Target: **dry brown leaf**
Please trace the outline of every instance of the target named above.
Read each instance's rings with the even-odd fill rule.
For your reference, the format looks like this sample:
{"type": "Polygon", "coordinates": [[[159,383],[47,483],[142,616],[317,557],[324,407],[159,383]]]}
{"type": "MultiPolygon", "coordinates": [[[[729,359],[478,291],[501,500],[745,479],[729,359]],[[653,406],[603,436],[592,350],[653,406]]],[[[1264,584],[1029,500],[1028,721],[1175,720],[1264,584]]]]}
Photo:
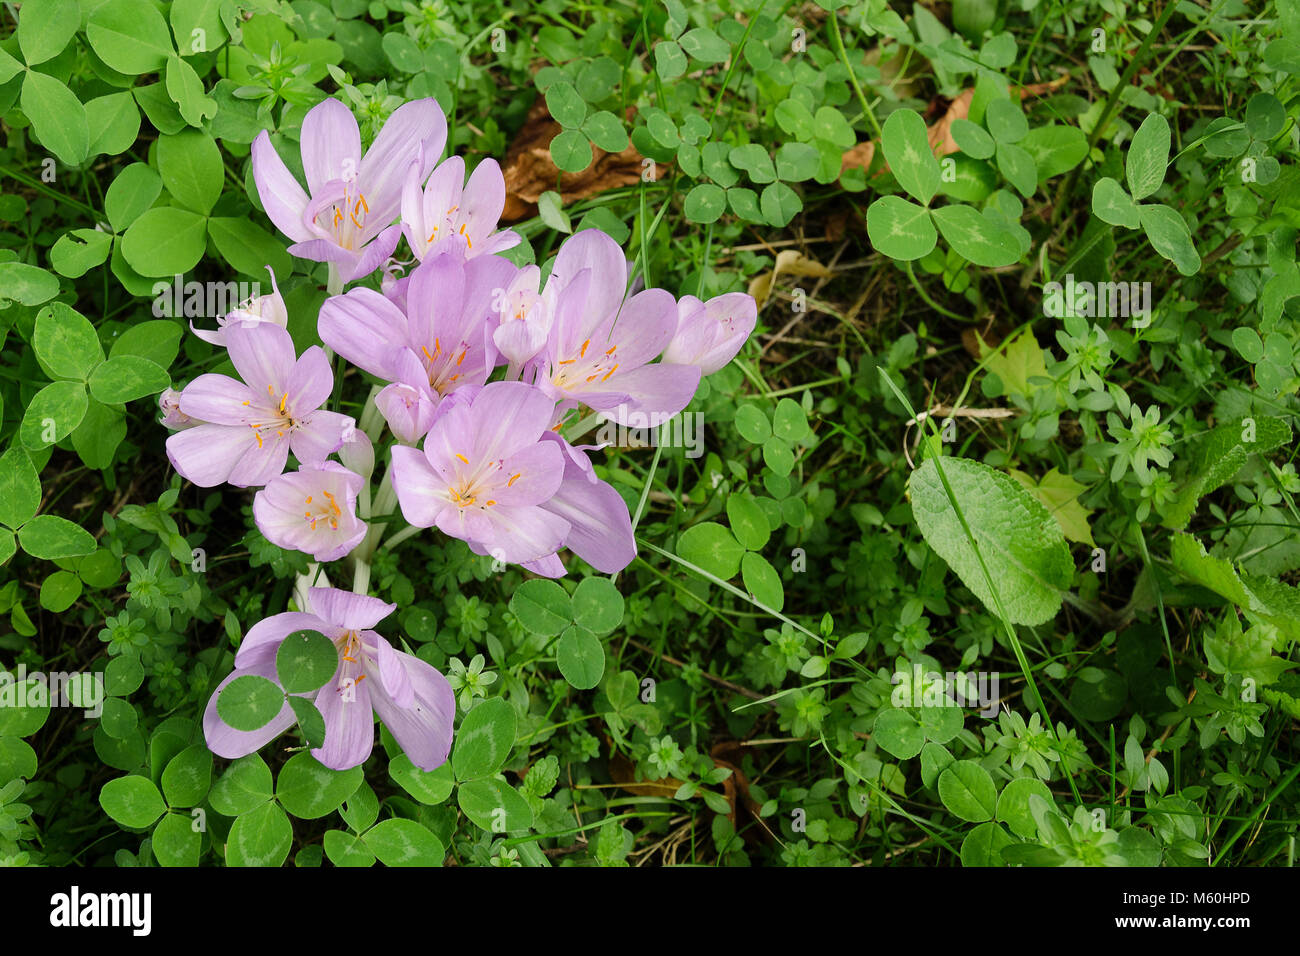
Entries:
{"type": "Polygon", "coordinates": [[[828,278],[833,274],[827,267],[795,250],[787,249],[777,254],[773,270],[755,277],[749,284],[748,292],[755,300],[760,310],[770,294],[777,276],[781,274],[797,275],[803,277],[828,278]]]}
{"type": "Polygon", "coordinates": [[[564,204],[615,188],[640,182],[642,172],[642,157],[632,145],[620,153],[611,154],[592,145],[593,161],[584,171],[575,174],[565,173],[561,176],[550,155],[550,141],[563,129],[549,115],[543,99],[539,98],[530,110],[526,121],[508,149],[503,168],[507,200],[500,220],[505,223],[515,222],[536,215],[538,199],[543,192],[554,190],[559,176],[559,191],[564,204]]]}

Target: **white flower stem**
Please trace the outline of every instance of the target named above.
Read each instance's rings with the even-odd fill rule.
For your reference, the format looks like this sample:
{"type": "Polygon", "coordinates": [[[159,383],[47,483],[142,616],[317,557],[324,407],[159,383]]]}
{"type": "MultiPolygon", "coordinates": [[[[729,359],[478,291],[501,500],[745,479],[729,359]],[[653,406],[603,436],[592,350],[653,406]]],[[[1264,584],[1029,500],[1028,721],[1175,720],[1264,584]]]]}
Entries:
{"type": "Polygon", "coordinates": [[[330,261],[327,265],[328,272],[327,285],[327,295],[332,296],[342,294],[344,283],[339,272],[337,264],[330,261]]]}

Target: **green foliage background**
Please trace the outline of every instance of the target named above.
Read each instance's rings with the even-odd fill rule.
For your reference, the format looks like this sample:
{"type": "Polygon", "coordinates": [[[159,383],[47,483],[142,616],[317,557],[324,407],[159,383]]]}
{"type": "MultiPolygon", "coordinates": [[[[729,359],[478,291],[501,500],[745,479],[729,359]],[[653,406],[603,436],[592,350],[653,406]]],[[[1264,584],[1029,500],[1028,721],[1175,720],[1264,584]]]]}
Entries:
{"type": "MultiPolygon", "coordinates": [[[[25,0],[0,41],[0,221],[0,659],[9,670],[99,673],[106,696],[96,718],[1,687],[0,853],[5,865],[648,865],[1252,865],[1293,863],[1300,794],[1293,730],[1300,704],[1293,649],[1300,632],[1297,416],[1300,3],[956,0],[952,3],[609,0],[596,4],[382,0],[25,0]],[[297,348],[313,344],[325,269],[289,256],[252,189],[248,144],[265,127],[291,164],[304,111],[328,95],[354,109],[368,138],[402,101],[434,95],[447,112],[455,152],[501,159],[538,98],[561,128],[548,147],[558,170],[582,171],[597,150],[636,149],[648,162],[640,181],[576,199],[544,192],[515,259],[545,264],[567,232],[597,226],[625,245],[646,283],[705,297],[746,288],[781,265],[752,340],[732,364],[707,379],[690,409],[706,422],[702,457],[674,447],[609,449],[600,468],[636,516],[639,558],[613,581],[578,571],[559,583],[493,567],[455,540],[423,534],[377,554],[371,590],[401,607],[389,634],[451,677],[461,718],[453,758],[433,774],[414,769],[388,736],[365,767],[337,774],[318,765],[292,735],[238,762],[212,759],[197,720],[244,629],[286,606],[305,557],[273,547],[253,529],[247,495],[185,487],[166,465],[154,397],[225,360],[152,304],[159,280],[263,281],[269,263],[286,298],[297,348]],[[1150,310],[1121,316],[1061,291],[1124,282],[1150,310]],[[944,704],[965,685],[957,672],[982,675],[998,712],[944,704]],[[927,131],[955,102],[967,104],[937,156],[927,131]],[[843,156],[866,140],[879,144],[866,167],[843,156]]],[[[343,390],[340,408],[356,414],[362,396],[343,390]]]]}

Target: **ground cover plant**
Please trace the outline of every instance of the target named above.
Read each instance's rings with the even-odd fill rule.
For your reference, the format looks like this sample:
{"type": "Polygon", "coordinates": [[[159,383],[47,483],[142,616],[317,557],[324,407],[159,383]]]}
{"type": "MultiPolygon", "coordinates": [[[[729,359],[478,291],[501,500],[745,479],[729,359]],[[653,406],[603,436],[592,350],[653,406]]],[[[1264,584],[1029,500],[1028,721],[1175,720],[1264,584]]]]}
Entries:
{"type": "Polygon", "coordinates": [[[0,87],[0,862],[14,866],[1063,866],[1245,866],[1293,864],[1300,795],[1294,724],[1300,713],[1300,491],[1294,434],[1299,383],[1300,2],[1067,0],[458,2],[431,0],[26,0],[5,6],[0,87]]]}

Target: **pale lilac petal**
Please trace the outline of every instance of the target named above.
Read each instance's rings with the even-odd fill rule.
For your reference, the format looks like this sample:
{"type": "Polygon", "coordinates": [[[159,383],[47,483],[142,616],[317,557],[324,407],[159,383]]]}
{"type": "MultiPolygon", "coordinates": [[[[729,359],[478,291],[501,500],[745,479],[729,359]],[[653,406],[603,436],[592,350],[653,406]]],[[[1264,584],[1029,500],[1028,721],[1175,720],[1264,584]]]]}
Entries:
{"type": "Polygon", "coordinates": [[[520,449],[539,440],[542,433],[549,428],[555,404],[553,400],[537,389],[522,382],[497,382],[486,385],[474,401],[472,409],[475,423],[472,450],[468,455],[475,460],[488,460],[508,457],[520,449]]]}
{"type": "Polygon", "coordinates": [[[407,341],[407,318],[399,308],[378,292],[365,288],[356,288],[344,295],[330,297],[321,307],[318,322],[319,333],[325,344],[350,362],[373,375],[383,378],[390,378],[392,353],[399,344],[407,341]]]}
{"type": "Polygon", "coordinates": [[[661,289],[649,289],[637,294],[624,303],[611,333],[610,342],[617,345],[618,359],[623,369],[632,369],[648,363],[660,354],[669,343],[678,322],[678,306],[671,294],[661,289]]]}
{"type": "Polygon", "coordinates": [[[587,331],[577,341],[590,336],[590,330],[603,321],[615,315],[625,296],[627,281],[627,263],[623,251],[613,239],[599,230],[589,229],[580,232],[566,240],[560,249],[547,284],[548,293],[554,284],[558,293],[583,270],[590,270],[595,280],[587,293],[579,324],[580,328],[587,331]]]}
{"type": "Polygon", "coordinates": [[[391,468],[392,482],[403,516],[410,525],[424,528],[431,527],[436,523],[439,513],[450,505],[445,496],[445,483],[429,464],[424,454],[415,448],[404,446],[395,446],[392,450],[391,468]]]}
{"type": "Polygon", "coordinates": [[[391,256],[401,237],[401,225],[394,224],[383,230],[360,250],[360,254],[349,268],[340,270],[344,282],[354,281],[369,275],[391,256]]]}
{"type": "Polygon", "coordinates": [[[235,657],[235,668],[247,670],[254,668],[260,669],[271,668],[273,674],[277,654],[282,643],[289,635],[302,630],[309,630],[324,633],[330,626],[316,615],[300,611],[293,611],[280,613],[264,619],[251,627],[244,636],[235,657]]]}
{"type": "Polygon", "coordinates": [[[524,569],[544,577],[551,578],[563,577],[566,573],[566,568],[557,554],[553,554],[535,561],[523,562],[521,565],[524,569]]]}
{"type": "Polygon", "coordinates": [[[417,176],[423,180],[436,163],[446,142],[447,128],[446,119],[436,100],[430,97],[405,103],[391,114],[361,161],[358,179],[371,207],[366,220],[385,226],[398,216],[400,206],[403,182],[413,161],[419,157],[422,164],[417,176]]]}
{"type": "Polygon", "coordinates": [[[240,487],[262,486],[284,472],[291,443],[285,433],[268,434],[264,431],[260,446],[255,440],[233,467],[227,480],[230,484],[240,487]]]}
{"type": "Polygon", "coordinates": [[[623,570],[636,556],[636,544],[626,503],[614,488],[603,481],[591,482],[584,477],[566,478],[556,494],[542,505],[544,509],[565,519],[571,526],[563,544],[602,573],[613,573],[623,570]]]}
{"type": "Polygon", "coordinates": [[[389,642],[381,637],[376,636],[373,643],[378,673],[371,672],[372,678],[377,677],[385,697],[401,708],[410,707],[414,702],[414,692],[410,678],[402,660],[403,655],[393,649],[389,642]]]}
{"type": "Polygon", "coordinates": [[[413,446],[429,431],[437,406],[426,394],[415,387],[400,382],[385,386],[375,398],[376,406],[399,441],[413,446]]]}
{"type": "Polygon", "coordinates": [[[259,397],[265,392],[277,402],[285,391],[295,364],[295,351],[291,336],[286,329],[270,323],[228,325],[226,331],[228,355],[243,380],[259,397]]]}
{"type": "Polygon", "coordinates": [[[541,504],[552,496],[558,489],[563,477],[565,468],[563,452],[553,443],[540,441],[511,455],[502,462],[501,475],[511,483],[499,485],[493,489],[492,496],[501,506],[520,507],[541,504]]]}
{"type": "Polygon", "coordinates": [[[369,680],[357,679],[362,676],[358,666],[344,667],[342,662],[335,678],[317,693],[315,703],[324,718],[326,728],[324,745],[310,752],[324,766],[337,770],[345,770],[362,764],[370,756],[374,742],[373,714],[369,680]]]}
{"type": "Polygon", "coordinates": [[[697,366],[657,363],[617,374],[604,384],[612,391],[601,393],[580,393],[580,397],[588,406],[601,412],[606,419],[634,427],[657,427],[687,406],[697,390],[701,374],[697,366]],[[644,420],[629,422],[628,415],[642,416],[644,420]]]}
{"type": "Polygon", "coordinates": [[[565,540],[570,531],[570,521],[555,513],[538,507],[513,508],[499,506],[481,510],[478,515],[473,515],[474,509],[455,509],[463,517],[487,518],[490,525],[463,523],[459,535],[449,531],[440,523],[439,527],[445,532],[479,544],[488,553],[506,562],[515,564],[537,560],[555,552],[565,544],[565,540]]]}
{"type": "Polygon", "coordinates": [[[356,431],[354,419],[349,416],[323,410],[316,410],[302,418],[298,428],[292,431],[290,438],[290,448],[301,463],[313,463],[322,461],[340,448],[356,431]]]}
{"type": "Polygon", "coordinates": [[[270,668],[246,669],[237,669],[222,680],[209,700],[203,714],[203,726],[205,739],[208,749],[218,756],[229,759],[236,759],[255,752],[294,725],[296,718],[290,705],[286,700],[278,714],[266,725],[254,731],[241,731],[229,726],[221,719],[217,710],[218,695],[237,678],[251,674],[275,680],[273,660],[270,668]]]}
{"type": "Polygon", "coordinates": [[[402,706],[387,695],[382,685],[377,682],[371,700],[374,710],[414,765],[425,771],[435,770],[446,761],[451,748],[455,707],[454,694],[447,679],[429,664],[408,654],[394,652],[407,673],[413,699],[409,705],[402,706]]]}
{"type": "Polygon", "coordinates": [[[310,109],[302,121],[301,144],[303,166],[310,193],[314,195],[322,191],[325,184],[333,180],[348,180],[356,178],[361,160],[361,148],[359,127],[350,109],[338,100],[329,98],[310,109]]]}
{"type": "Polygon", "coordinates": [[[311,588],[308,593],[308,601],[312,611],[324,620],[347,630],[359,631],[372,629],[395,609],[395,605],[367,595],[362,595],[333,588],[311,588]]]}
{"type": "Polygon", "coordinates": [[[318,408],[331,396],[334,384],[333,375],[329,360],[323,349],[318,346],[311,346],[298,359],[286,381],[285,391],[288,395],[286,407],[293,417],[301,417],[318,408]]]}
{"type": "Polygon", "coordinates": [[[342,247],[332,240],[321,238],[312,238],[305,241],[299,241],[289,246],[287,250],[290,254],[298,258],[319,262],[332,262],[340,264],[340,274],[351,272],[360,258],[360,253],[342,247]]]}
{"type": "Polygon", "coordinates": [[[182,413],[205,422],[224,425],[243,425],[248,421],[250,403],[252,394],[246,385],[228,376],[212,373],[197,376],[180,394],[179,406],[182,413]]]}
{"type": "Polygon", "coordinates": [[[259,197],[268,216],[281,232],[295,242],[303,242],[313,237],[303,224],[302,217],[309,201],[308,196],[277,154],[266,131],[261,131],[254,140],[251,149],[253,174],[259,197]]]}
{"type": "Polygon", "coordinates": [[[489,158],[481,161],[470,176],[462,194],[460,214],[467,224],[466,232],[470,238],[470,251],[476,255],[482,255],[486,251],[483,245],[496,228],[505,204],[506,190],[502,171],[496,160],[489,158]]]}
{"type": "Polygon", "coordinates": [[[172,434],[165,442],[168,458],[178,473],[187,480],[201,487],[213,487],[226,482],[235,466],[248,451],[256,448],[256,436],[247,426],[204,424],[172,434]]]}

